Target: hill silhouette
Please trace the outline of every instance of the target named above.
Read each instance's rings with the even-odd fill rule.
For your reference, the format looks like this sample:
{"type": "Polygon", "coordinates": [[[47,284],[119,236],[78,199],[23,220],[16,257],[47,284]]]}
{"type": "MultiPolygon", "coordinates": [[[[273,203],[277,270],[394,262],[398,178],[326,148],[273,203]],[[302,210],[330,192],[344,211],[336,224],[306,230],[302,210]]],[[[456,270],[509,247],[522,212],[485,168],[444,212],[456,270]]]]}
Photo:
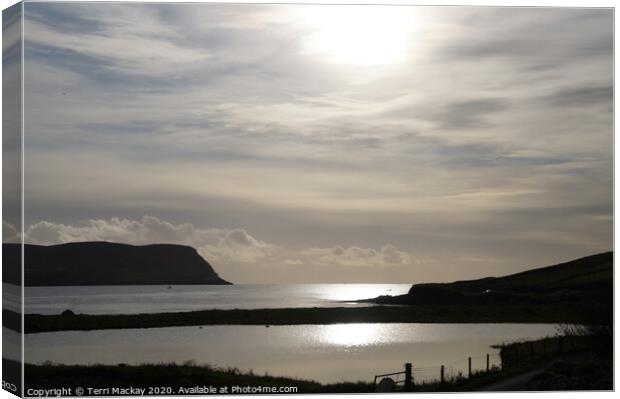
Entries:
{"type": "Polygon", "coordinates": [[[606,252],[555,265],[530,270],[502,277],[490,277],[474,280],[440,283],[418,284],[412,286],[407,294],[396,296],[383,296],[363,301],[384,304],[421,305],[478,305],[511,304],[534,305],[548,303],[564,303],[571,305],[582,306],[586,303],[592,304],[601,309],[610,310],[613,302],[613,252],[606,252]]]}
{"type": "MultiPolygon", "coordinates": [[[[231,284],[219,277],[210,264],[192,247],[172,244],[159,244],[139,246],[106,242],[81,242],[48,246],[32,245],[28,244],[24,245],[24,277],[26,286],[112,285],[193,284],[231,284]]],[[[20,245],[3,243],[3,258],[7,266],[3,268],[3,282],[19,285],[21,280],[19,264],[20,256],[20,245]]]]}

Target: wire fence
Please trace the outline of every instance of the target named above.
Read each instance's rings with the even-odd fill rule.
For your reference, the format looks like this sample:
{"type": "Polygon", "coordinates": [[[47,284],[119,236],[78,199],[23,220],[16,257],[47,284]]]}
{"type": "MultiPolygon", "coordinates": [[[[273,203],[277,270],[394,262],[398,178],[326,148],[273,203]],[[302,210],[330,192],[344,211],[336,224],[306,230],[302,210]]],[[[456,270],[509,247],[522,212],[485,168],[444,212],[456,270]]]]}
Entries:
{"type": "Polygon", "coordinates": [[[378,390],[385,389],[401,389],[408,392],[416,385],[452,383],[472,378],[487,372],[496,372],[514,369],[546,359],[551,356],[577,352],[590,348],[595,344],[591,337],[575,335],[547,337],[534,341],[515,342],[492,347],[498,352],[456,359],[450,363],[436,366],[417,365],[414,363],[405,363],[405,371],[375,376],[375,384],[378,390]]]}
{"type": "Polygon", "coordinates": [[[501,368],[502,363],[501,358],[497,353],[484,354],[486,355],[467,357],[458,359],[448,364],[433,366],[416,367],[414,362],[412,369],[413,384],[425,384],[438,382],[442,382],[470,377],[471,375],[501,368]]]}
{"type": "Polygon", "coordinates": [[[375,376],[375,385],[385,379],[389,379],[391,385],[408,386],[406,385],[442,383],[470,378],[474,375],[480,373],[502,369],[502,359],[498,353],[483,354],[485,355],[467,357],[455,360],[451,363],[435,366],[416,366],[414,362],[405,364],[405,371],[379,375],[375,376]],[[407,368],[410,364],[411,375],[407,376],[407,368]]]}

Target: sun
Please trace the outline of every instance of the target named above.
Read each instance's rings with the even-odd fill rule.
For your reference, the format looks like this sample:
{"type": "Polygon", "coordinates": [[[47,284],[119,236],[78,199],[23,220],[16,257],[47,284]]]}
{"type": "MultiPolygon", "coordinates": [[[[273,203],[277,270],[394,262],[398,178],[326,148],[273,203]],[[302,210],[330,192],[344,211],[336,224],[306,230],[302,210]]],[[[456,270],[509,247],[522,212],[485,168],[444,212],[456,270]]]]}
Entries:
{"type": "Polygon", "coordinates": [[[310,32],[302,38],[302,53],[318,58],[328,63],[368,66],[377,66],[400,63],[409,58],[412,47],[414,30],[420,23],[409,7],[389,6],[359,6],[311,6],[304,9],[303,19],[310,32]]]}

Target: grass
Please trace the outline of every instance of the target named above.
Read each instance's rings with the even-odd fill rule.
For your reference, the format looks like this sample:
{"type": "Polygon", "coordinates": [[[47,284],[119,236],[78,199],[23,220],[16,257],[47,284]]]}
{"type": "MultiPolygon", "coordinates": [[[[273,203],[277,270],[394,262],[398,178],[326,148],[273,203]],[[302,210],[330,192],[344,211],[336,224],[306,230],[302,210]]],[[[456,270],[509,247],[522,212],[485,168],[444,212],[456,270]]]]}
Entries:
{"type": "Polygon", "coordinates": [[[510,369],[527,367],[535,364],[539,364],[551,359],[555,358],[560,355],[564,355],[591,350],[591,345],[589,337],[581,336],[574,336],[558,335],[560,336],[548,337],[538,340],[519,342],[514,342],[509,344],[497,345],[496,347],[500,349],[500,355],[502,359],[504,369],[510,369]]]}
{"type": "Polygon", "coordinates": [[[524,389],[540,391],[553,390],[613,390],[613,335],[611,329],[603,326],[579,326],[564,329],[564,334],[533,341],[517,342],[499,346],[504,371],[513,374],[535,369],[542,365],[546,365],[543,372],[528,383],[524,389]]]}
{"type": "Polygon", "coordinates": [[[59,386],[72,388],[81,387],[101,388],[116,387],[134,387],[138,388],[153,387],[168,387],[174,390],[172,394],[178,393],[181,387],[185,388],[209,386],[217,388],[237,386],[268,387],[296,387],[299,393],[316,393],[325,391],[334,392],[342,391],[351,392],[369,392],[371,384],[357,383],[322,385],[314,381],[271,376],[266,374],[260,375],[251,371],[243,372],[235,368],[217,368],[206,365],[197,365],[191,362],[181,364],[102,365],[83,366],[79,365],[62,365],[49,363],[40,365],[25,364],[26,387],[37,389],[59,386]]]}
{"type": "MultiPolygon", "coordinates": [[[[581,320],[578,314],[571,312],[571,308],[563,304],[551,304],[537,307],[522,305],[464,305],[460,306],[446,305],[379,306],[350,308],[300,308],[235,310],[211,310],[171,313],[100,315],[49,315],[29,314],[25,315],[25,333],[32,333],[75,330],[90,330],[209,325],[288,325],[354,323],[579,323],[581,320]]],[[[19,314],[3,309],[4,326],[20,332],[19,314]]]]}
{"type": "MultiPolygon", "coordinates": [[[[172,394],[181,393],[179,388],[214,387],[218,392],[225,386],[230,394],[233,386],[244,387],[296,387],[296,393],[371,393],[377,391],[373,383],[364,381],[323,384],[315,381],[273,376],[266,374],[257,374],[251,371],[243,372],[236,368],[218,368],[207,365],[199,365],[189,362],[181,364],[97,365],[64,365],[47,362],[43,364],[25,364],[26,389],[48,389],[52,387],[63,387],[68,388],[87,387],[98,389],[113,387],[123,388],[130,387],[138,388],[159,387],[172,388],[172,394]]],[[[473,374],[471,379],[455,378],[448,380],[442,384],[438,383],[419,384],[414,386],[413,392],[470,391],[505,377],[497,368],[489,372],[478,372],[473,374]]],[[[19,367],[19,363],[3,358],[3,366],[11,368],[19,367]]]]}
{"type": "Polygon", "coordinates": [[[533,364],[540,364],[559,357],[571,356],[575,354],[591,353],[604,362],[606,358],[611,358],[613,351],[613,334],[611,330],[597,330],[601,327],[580,326],[575,329],[564,329],[560,335],[535,340],[498,345],[504,369],[527,367],[533,364]]]}

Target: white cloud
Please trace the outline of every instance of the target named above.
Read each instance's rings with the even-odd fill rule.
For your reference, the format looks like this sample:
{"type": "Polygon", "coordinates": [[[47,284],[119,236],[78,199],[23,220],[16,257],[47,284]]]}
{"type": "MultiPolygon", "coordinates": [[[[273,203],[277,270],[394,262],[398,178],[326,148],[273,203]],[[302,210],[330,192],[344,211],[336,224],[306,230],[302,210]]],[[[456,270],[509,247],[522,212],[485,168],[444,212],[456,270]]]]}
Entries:
{"type": "Polygon", "coordinates": [[[253,263],[262,258],[272,255],[276,249],[274,245],[258,240],[242,229],[235,229],[227,232],[218,238],[218,242],[213,245],[208,245],[202,250],[214,259],[224,259],[247,263],[253,263]]]}
{"type": "MultiPolygon", "coordinates": [[[[293,251],[258,239],[243,229],[205,229],[197,228],[190,223],[173,224],[153,216],[143,216],[139,221],[116,217],[108,219],[87,219],[77,225],[73,225],[41,221],[30,226],[25,231],[25,242],[42,245],[49,245],[72,242],[97,241],[107,241],[143,245],[157,243],[173,243],[193,246],[208,260],[216,264],[224,263],[253,264],[261,261],[289,266],[306,265],[310,267],[331,266],[354,267],[378,267],[411,265],[412,261],[408,253],[397,249],[394,245],[388,244],[378,249],[353,246],[346,248],[339,246],[327,248],[308,248],[296,254],[293,251]]],[[[15,236],[15,229],[5,222],[2,227],[7,231],[6,237],[15,236]]]]}
{"type": "Polygon", "coordinates": [[[20,235],[15,226],[3,220],[2,223],[2,242],[5,243],[11,243],[18,242],[20,241],[19,237],[20,235]]]}
{"type": "Polygon", "coordinates": [[[29,243],[47,245],[71,242],[96,241],[104,241],[128,243],[136,245],[141,245],[157,243],[175,243],[193,246],[208,260],[214,262],[230,262],[253,263],[259,259],[270,255],[276,247],[253,237],[244,230],[240,229],[227,230],[223,229],[199,229],[188,223],[175,225],[152,216],[144,216],[139,220],[132,220],[120,218],[102,219],[91,219],[83,221],[78,226],[41,221],[28,227],[25,232],[25,241],[29,243]]]}
{"type": "Polygon", "coordinates": [[[305,262],[323,265],[350,266],[369,267],[397,266],[408,265],[412,263],[411,258],[408,253],[399,250],[391,244],[388,244],[379,249],[365,248],[354,246],[346,248],[339,246],[328,248],[310,248],[301,252],[305,262]]]}
{"type": "Polygon", "coordinates": [[[180,68],[210,59],[207,50],[199,51],[173,42],[180,39],[180,35],[176,29],[161,23],[155,12],[148,7],[107,6],[98,8],[101,15],[100,23],[104,24],[104,30],[92,32],[85,30],[78,35],[73,32],[64,32],[60,27],[30,19],[27,24],[26,39],[32,44],[50,45],[96,59],[108,68],[129,74],[137,74],[151,76],[174,76],[180,68]]]}

